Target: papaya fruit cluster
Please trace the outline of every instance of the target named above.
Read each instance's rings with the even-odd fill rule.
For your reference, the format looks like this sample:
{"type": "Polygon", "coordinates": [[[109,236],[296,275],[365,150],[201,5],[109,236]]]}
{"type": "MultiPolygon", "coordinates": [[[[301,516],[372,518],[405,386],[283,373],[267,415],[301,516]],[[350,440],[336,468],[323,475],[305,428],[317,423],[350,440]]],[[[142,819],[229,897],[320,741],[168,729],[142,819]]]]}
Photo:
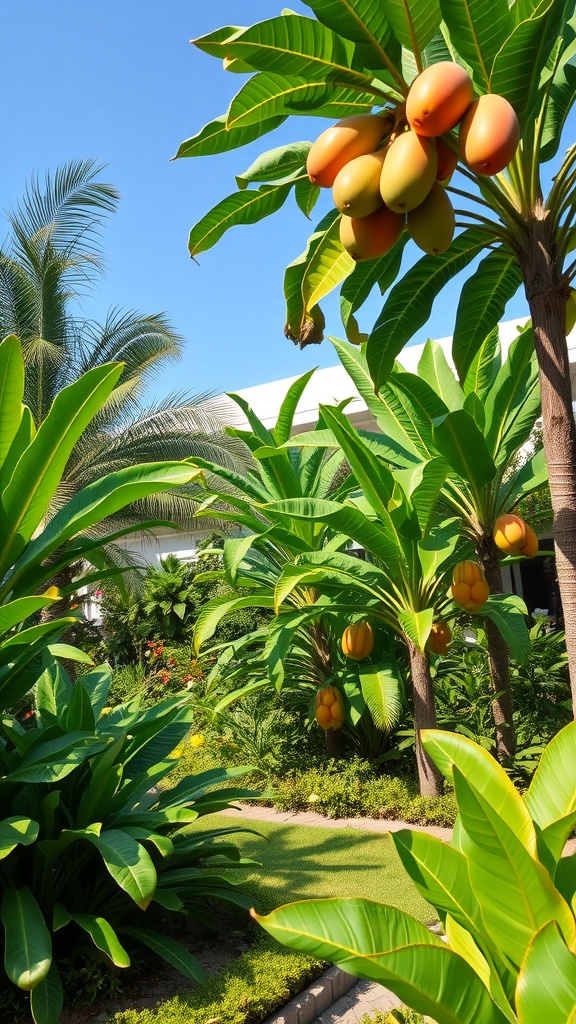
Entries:
{"type": "Polygon", "coordinates": [[[325,188],[332,188],[335,206],[341,212],[340,237],[343,246],[356,261],[381,257],[396,244],[406,223],[411,237],[425,253],[440,255],[450,246],[455,228],[454,209],[443,187],[448,183],[460,159],[475,173],[491,176],[501,171],[513,157],[519,141],[519,124],[512,105],[503,96],[488,94],[474,99],[473,84],[467,72],[455,62],[443,61],[430,66],[417,76],[409,91],[404,108],[348,117],[323,132],[313,144],[308,154],[307,171],[311,182],[325,188]],[[459,124],[458,138],[448,134],[459,124]]]}
{"type": "Polygon", "coordinates": [[[522,555],[528,557],[534,557],[538,551],[538,539],[531,527],[515,514],[506,514],[499,517],[496,522],[493,534],[494,540],[499,549],[510,555],[522,555]]]}
{"type": "Polygon", "coordinates": [[[362,660],[367,657],[372,653],[374,642],[373,630],[368,622],[364,621],[359,623],[348,626],[343,633],[341,640],[341,645],[343,653],[345,657],[353,660],[362,660]]]}
{"type": "Polygon", "coordinates": [[[489,595],[489,588],[482,569],[478,563],[467,560],[455,565],[453,572],[453,580],[451,591],[453,599],[457,605],[470,612],[476,612],[487,602],[489,595]]]}
{"type": "Polygon", "coordinates": [[[344,701],[340,692],[335,686],[328,686],[318,691],[316,701],[315,718],[320,727],[326,731],[331,730],[337,730],[341,728],[344,722],[345,712],[344,701]]]}
{"type": "Polygon", "coordinates": [[[451,630],[447,623],[439,622],[434,622],[426,645],[427,650],[435,655],[444,654],[452,638],[451,630]]]}

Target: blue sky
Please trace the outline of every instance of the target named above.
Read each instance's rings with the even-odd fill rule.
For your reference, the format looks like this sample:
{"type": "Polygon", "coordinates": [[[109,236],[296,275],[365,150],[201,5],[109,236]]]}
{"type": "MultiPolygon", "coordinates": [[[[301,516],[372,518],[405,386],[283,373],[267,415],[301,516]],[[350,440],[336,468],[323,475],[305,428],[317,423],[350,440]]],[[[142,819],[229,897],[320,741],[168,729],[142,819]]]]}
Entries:
{"type": "MultiPolygon", "coordinates": [[[[100,319],[111,304],[151,313],[165,311],[188,341],[182,363],[168,368],[158,383],[158,394],[181,389],[226,391],[304,372],[314,365],[327,366],[335,362],[329,342],[300,351],[283,336],[284,306],[282,287],[284,267],[303,250],[311,227],[290,198],[283,211],[257,225],[233,229],[195,265],[187,255],[187,230],[210,208],[236,188],[233,176],[246,169],[258,153],[283,142],[314,137],[330,123],[324,120],[295,119],[250,146],[220,156],[169,162],[180,143],[225,109],[244,77],[223,72],[219,61],[200,53],[188,40],[225,24],[247,25],[280,12],[282,5],[265,0],[168,0],[99,0],[98,4],[66,0],[22,0],[4,6],[0,56],[4,82],[2,118],[3,158],[0,167],[1,207],[10,207],[18,198],[30,173],[53,168],[71,158],[92,157],[108,165],[102,177],[119,187],[122,197],[119,213],[108,221],[104,235],[110,267],[97,292],[84,300],[84,314],[100,319]]],[[[414,340],[451,334],[458,291],[457,282],[443,293],[428,325],[414,340]]],[[[342,337],[336,299],[324,302],[328,332],[342,337]]],[[[361,328],[368,331],[380,307],[374,298],[360,314],[361,328]]],[[[520,294],[507,309],[507,316],[526,314],[524,299],[520,294]]],[[[329,193],[313,214],[330,208],[329,193]]],[[[298,0],[291,0],[293,9],[310,13],[298,0]]]]}

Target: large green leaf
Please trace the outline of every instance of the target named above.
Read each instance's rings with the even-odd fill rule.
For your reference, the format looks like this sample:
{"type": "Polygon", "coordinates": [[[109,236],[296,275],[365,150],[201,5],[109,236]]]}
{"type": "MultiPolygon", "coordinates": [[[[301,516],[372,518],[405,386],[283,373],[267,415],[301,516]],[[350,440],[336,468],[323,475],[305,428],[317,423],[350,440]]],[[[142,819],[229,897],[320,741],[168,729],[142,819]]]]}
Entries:
{"type": "Polygon", "coordinates": [[[146,909],[153,897],[156,886],[156,872],[151,857],[139,842],[119,829],[110,829],[87,838],[99,851],[107,869],[116,882],[134,901],[142,910],[146,909]]]}
{"type": "MultiPolygon", "coordinates": [[[[562,139],[565,122],[573,105],[576,92],[576,67],[559,55],[553,76],[547,86],[548,93],[540,150],[540,159],[542,163],[551,159],[556,155],[562,139]]],[[[573,44],[575,36],[575,30],[572,22],[568,22],[564,30],[565,40],[573,44]]]]}
{"type": "Polygon", "coordinates": [[[285,120],[287,116],[278,116],[240,127],[227,128],[227,115],[222,115],[206,125],[194,136],[184,141],[180,146],[174,158],[201,156],[223,153],[245,145],[275,129],[285,120]]]}
{"type": "MultiPolygon", "coordinates": [[[[286,269],[284,279],[284,292],[286,300],[286,329],[291,337],[298,340],[306,338],[311,325],[315,322],[314,310],[307,305],[303,293],[303,284],[307,269],[317,250],[321,251],[327,237],[339,220],[339,214],[337,210],[331,210],[321,220],[308,240],[307,247],[286,269]]],[[[323,337],[320,330],[319,340],[323,337]]]]}
{"type": "Polygon", "coordinates": [[[530,640],[526,622],[527,609],[522,599],[512,594],[491,594],[488,600],[482,607],[479,614],[483,615],[496,624],[506,643],[512,659],[522,664],[526,663],[530,656],[530,640]]]}
{"type": "MultiPolygon", "coordinates": [[[[409,238],[408,233],[404,231],[395,246],[386,254],[378,259],[359,261],[352,272],[343,284],[340,293],[340,306],[341,316],[348,340],[356,345],[367,340],[367,335],[361,335],[354,314],[366,300],[376,283],[382,295],[390,287],[397,278],[401,265],[404,248],[409,238]]],[[[373,387],[370,381],[370,392],[374,399],[373,387]]],[[[331,339],[336,346],[339,344],[335,339],[331,339]]]]}
{"type": "Polygon", "coordinates": [[[399,44],[392,33],[382,4],[377,0],[303,0],[313,10],[318,20],[338,34],[356,43],[358,53],[367,68],[386,68],[403,92],[404,87],[399,69],[401,65],[401,52],[399,44]]]}
{"type": "Polygon", "coordinates": [[[0,635],[8,632],[15,626],[23,622],[36,612],[45,607],[49,607],[59,601],[60,597],[30,596],[16,599],[0,606],[0,635]]]}
{"type": "Polygon", "coordinates": [[[474,779],[475,787],[503,819],[507,821],[519,839],[533,856],[536,852],[536,837],[532,820],[522,799],[505,771],[488,752],[462,735],[438,730],[424,730],[421,735],[424,748],[445,777],[452,782],[452,770],[455,765],[465,777],[474,779]]]}
{"type": "Polygon", "coordinates": [[[449,411],[455,411],[463,407],[464,395],[445,356],[444,351],[439,343],[428,340],[425,345],[418,364],[418,375],[425,380],[441,399],[449,411]]]}
{"type": "MultiPolygon", "coordinates": [[[[507,436],[516,425],[519,414],[527,432],[526,440],[531,428],[526,425],[524,409],[526,405],[527,397],[532,395],[537,385],[537,366],[533,342],[532,326],[528,323],[521,331],[510,347],[507,356],[485,401],[486,425],[485,436],[489,449],[498,463],[509,454],[509,440],[507,436]]],[[[537,416],[533,414],[532,424],[537,416]]]]}
{"type": "Polygon", "coordinates": [[[22,414],[22,401],[24,389],[24,365],[19,340],[13,335],[9,335],[0,344],[0,466],[3,463],[19,427],[22,414]]]}
{"type": "Polygon", "coordinates": [[[122,933],[130,936],[156,953],[188,979],[200,983],[205,981],[205,973],[199,962],[182,944],[166,935],[142,928],[124,927],[122,933]]]}
{"type": "Polygon", "coordinates": [[[436,501],[448,473],[448,466],[443,458],[434,458],[417,466],[402,470],[397,470],[395,476],[408,498],[417,518],[422,535],[425,536],[435,518],[436,501]]]}
{"type": "Polygon", "coordinates": [[[533,819],[541,828],[545,828],[576,809],[576,722],[569,722],[551,741],[544,750],[533,778],[525,796],[527,807],[533,819]]]}
{"type": "Polygon", "coordinates": [[[382,522],[386,522],[388,515],[388,505],[394,486],[394,479],[388,467],[375,456],[342,411],[326,406],[320,406],[321,413],[342,449],[356,480],[373,510],[382,522]]]}
{"type": "Polygon", "coordinates": [[[247,170],[236,176],[236,183],[240,189],[245,189],[250,182],[276,182],[293,174],[305,165],[307,155],[311,146],[311,142],[303,141],[293,143],[283,146],[276,147],[262,154],[251,164],[247,170]]]}
{"type": "Polygon", "coordinates": [[[0,821],[0,860],[6,857],[19,845],[28,846],[36,840],[39,830],[39,826],[37,822],[27,817],[11,816],[0,821]]]}
{"type": "Polygon", "coordinates": [[[292,431],[294,417],[298,404],[307,385],[311,379],[315,371],[313,368],[293,382],[288,389],[280,407],[275,426],[272,430],[272,436],[279,446],[288,440],[292,431]]]}
{"type": "Polygon", "coordinates": [[[369,710],[376,728],[389,732],[397,726],[403,709],[402,693],[397,666],[390,663],[365,666],[360,666],[358,675],[363,698],[369,710]]]}
{"type": "Polygon", "coordinates": [[[252,76],[233,100],[227,114],[227,129],[248,125],[288,112],[302,104],[313,113],[316,106],[321,107],[327,101],[339,111],[337,116],[345,117],[355,113],[365,113],[370,111],[375,101],[373,96],[318,81],[313,74],[300,78],[289,77],[283,74],[263,73],[252,76]]]}
{"type": "Polygon", "coordinates": [[[540,76],[560,31],[565,4],[565,0],[541,0],[535,6],[529,17],[517,24],[509,37],[502,46],[495,58],[490,79],[490,91],[503,96],[512,104],[521,122],[531,114],[538,88],[540,76]]]}
{"type": "MultiPolygon", "coordinates": [[[[465,382],[469,371],[483,343],[502,318],[507,304],[519,288],[522,278],[515,255],[503,248],[497,248],[482,260],[475,271],[462,287],[458,304],[452,346],[452,354],[461,382],[465,382]]],[[[466,390],[477,390],[464,384],[466,390]]],[[[507,12],[506,0],[502,1],[507,12]]]]}
{"type": "Polygon", "coordinates": [[[32,783],[49,782],[56,782],[66,777],[82,762],[104,748],[106,741],[98,738],[91,733],[77,731],[35,744],[20,761],[17,768],[6,776],[13,782],[28,782],[32,783]]]}
{"type": "Polygon", "coordinates": [[[494,58],[513,30],[514,22],[506,0],[461,0],[440,0],[442,15],[450,33],[451,42],[473,71],[477,84],[483,91],[487,91],[494,58]]]}
{"type": "Polygon", "coordinates": [[[34,1024],[58,1024],[63,1007],[64,998],[62,985],[56,965],[53,961],[47,975],[32,991],[30,995],[30,1008],[34,1024]]]}
{"type": "Polygon", "coordinates": [[[18,556],[38,526],[46,512],[63,472],[71,452],[78,439],[113,389],[123,369],[122,364],[106,364],[90,370],[74,383],[62,389],[56,397],[48,415],[41,425],[33,441],[21,457],[3,494],[3,506],[0,522],[2,537],[0,564],[0,576],[18,556]]]}
{"type": "Polygon", "coordinates": [[[434,439],[438,451],[446,460],[453,471],[470,485],[478,496],[486,484],[490,483],[496,475],[496,468],[483,436],[472,417],[463,409],[448,414],[434,429],[434,439]]]}
{"type": "Polygon", "coordinates": [[[259,70],[290,76],[314,76],[319,83],[329,77],[335,83],[341,85],[359,86],[371,92],[373,76],[352,69],[354,58],[354,46],[315,20],[297,15],[279,17],[258,23],[237,36],[227,47],[231,55],[244,59],[253,67],[259,70]]]}
{"type": "Polygon", "coordinates": [[[515,997],[516,1007],[520,1024],[573,1024],[576,1019],[576,958],[563,941],[556,925],[551,922],[541,929],[530,944],[518,978],[515,997]]]}
{"type": "Polygon", "coordinates": [[[378,318],[368,341],[367,358],[370,373],[377,389],[384,383],[393,368],[395,359],[405,345],[429,318],[435,298],[446,284],[470,263],[487,241],[486,235],[475,229],[467,229],[456,237],[446,252],[440,256],[425,256],[412,267],[393,288],[378,318]]]}
{"type": "Polygon", "coordinates": [[[52,947],[50,935],[40,908],[28,885],[17,888],[7,885],[4,891],[0,912],[5,934],[4,963],[5,971],[9,978],[18,988],[31,991],[47,976],[52,960],[52,947]]]}
{"type": "Polygon", "coordinates": [[[200,649],[203,643],[211,637],[222,618],[231,612],[239,609],[259,607],[274,608],[274,600],[272,594],[256,593],[258,594],[231,598],[227,595],[214,599],[203,607],[196,621],[194,629],[194,645],[196,652],[200,649]]]}
{"type": "Polygon", "coordinates": [[[286,270],[284,286],[287,304],[287,326],[291,334],[298,339],[305,338],[306,324],[312,319],[313,311],[323,297],[333,290],[338,284],[352,272],[355,264],[351,257],[342,247],[339,235],[339,225],[340,217],[337,211],[333,211],[324,218],[309,240],[306,251],[294,261],[286,270]]]}
{"type": "Polygon", "coordinates": [[[443,914],[449,914],[470,932],[477,933],[482,927],[477,900],[470,885],[466,857],[452,846],[433,836],[425,833],[405,829],[390,834],[397,852],[410,877],[424,898],[443,914]]]}
{"type": "Polygon", "coordinates": [[[482,402],[493,384],[501,367],[501,351],[498,326],[489,332],[481,343],[474,356],[467,371],[463,384],[463,388],[467,396],[474,393],[482,402]]]}
{"type": "Polygon", "coordinates": [[[435,35],[440,25],[442,17],[438,0],[381,0],[381,5],[396,38],[405,49],[422,52],[435,35]]]}
{"type": "Polygon", "coordinates": [[[189,236],[188,247],[192,257],[211,248],[227,230],[237,225],[253,224],[277,211],[284,204],[292,185],[263,185],[257,190],[245,190],[234,193],[220,202],[192,228],[189,236]]]}
{"type": "Polygon", "coordinates": [[[275,938],[294,949],[335,963],[348,972],[383,984],[395,992],[402,1001],[418,1011],[431,1016],[439,1024],[503,1024],[505,1018],[493,1002],[487,990],[470,966],[450,950],[420,923],[395,908],[360,899],[326,899],[292,903],[256,920],[275,938]]]}
{"type": "Polygon", "coordinates": [[[398,620],[405,634],[408,638],[421,652],[425,652],[425,646],[430,634],[431,629],[434,619],[434,610],[432,607],[418,611],[411,609],[404,610],[398,613],[398,620]]]}
{"type": "Polygon", "coordinates": [[[71,917],[81,928],[89,934],[96,947],[103,952],[110,962],[116,966],[125,968],[130,966],[130,957],[121,944],[115,931],[105,918],[83,913],[72,913],[71,917]]]}
{"type": "Polygon", "coordinates": [[[453,776],[462,829],[462,847],[468,861],[471,884],[478,900],[484,926],[497,947],[518,966],[522,963],[528,946],[535,934],[549,921],[556,921],[568,943],[576,943],[576,925],[571,910],[555,888],[547,870],[531,856],[511,827],[456,767],[453,776]]]}
{"type": "Polygon", "coordinates": [[[548,471],[544,452],[542,448],[526,461],[517,474],[513,475],[502,485],[500,499],[502,506],[502,511],[509,511],[525,496],[546,484],[548,477],[548,471]]]}

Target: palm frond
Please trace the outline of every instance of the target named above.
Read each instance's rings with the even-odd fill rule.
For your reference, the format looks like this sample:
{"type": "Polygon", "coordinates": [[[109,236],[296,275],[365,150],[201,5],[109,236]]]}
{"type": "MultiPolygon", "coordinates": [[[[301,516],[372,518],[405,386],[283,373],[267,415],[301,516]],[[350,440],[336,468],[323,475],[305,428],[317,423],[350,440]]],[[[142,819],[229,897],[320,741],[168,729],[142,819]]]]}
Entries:
{"type": "Polygon", "coordinates": [[[174,361],[181,356],[184,340],[172,327],[166,314],[143,315],[135,311],[124,311],[115,306],[109,312],[103,325],[89,321],[84,324],[82,350],[77,372],[82,373],[96,365],[111,361],[122,361],[125,365],[122,381],[136,377],[143,385],[158,373],[166,361],[174,361]]]}

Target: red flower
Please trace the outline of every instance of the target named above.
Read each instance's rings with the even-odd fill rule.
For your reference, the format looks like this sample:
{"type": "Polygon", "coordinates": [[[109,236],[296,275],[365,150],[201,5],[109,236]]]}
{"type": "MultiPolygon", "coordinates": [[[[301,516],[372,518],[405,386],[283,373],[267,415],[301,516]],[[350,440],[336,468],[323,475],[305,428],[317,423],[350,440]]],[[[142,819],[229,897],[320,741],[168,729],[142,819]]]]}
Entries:
{"type": "Polygon", "coordinates": [[[168,665],[171,666],[175,664],[175,659],[176,658],[172,657],[168,660],[168,665]]]}

